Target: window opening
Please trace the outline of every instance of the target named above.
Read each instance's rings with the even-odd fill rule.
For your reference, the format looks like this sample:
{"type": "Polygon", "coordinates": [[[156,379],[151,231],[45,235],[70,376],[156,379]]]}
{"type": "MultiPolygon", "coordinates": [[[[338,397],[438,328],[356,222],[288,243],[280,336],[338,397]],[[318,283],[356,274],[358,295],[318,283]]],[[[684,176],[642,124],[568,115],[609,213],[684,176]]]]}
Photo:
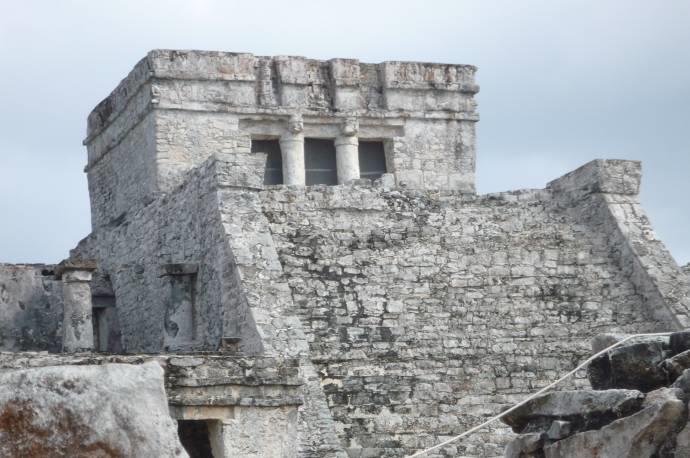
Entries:
{"type": "Polygon", "coordinates": [[[329,185],[335,185],[338,183],[337,178],[336,151],[333,139],[323,139],[307,138],[304,143],[305,159],[305,177],[307,186],[320,184],[329,185]]]}
{"type": "Polygon", "coordinates": [[[382,174],[387,173],[384,145],[382,141],[365,141],[359,140],[359,157],[360,177],[372,180],[380,178],[382,174]]]}
{"type": "Polygon", "coordinates": [[[279,140],[251,140],[251,153],[267,153],[265,168],[264,179],[264,185],[274,185],[283,184],[282,158],[279,140]]]}
{"type": "Polygon", "coordinates": [[[117,353],[122,353],[121,331],[117,313],[115,296],[92,296],[93,314],[93,325],[94,341],[96,350],[100,352],[117,353]]]}

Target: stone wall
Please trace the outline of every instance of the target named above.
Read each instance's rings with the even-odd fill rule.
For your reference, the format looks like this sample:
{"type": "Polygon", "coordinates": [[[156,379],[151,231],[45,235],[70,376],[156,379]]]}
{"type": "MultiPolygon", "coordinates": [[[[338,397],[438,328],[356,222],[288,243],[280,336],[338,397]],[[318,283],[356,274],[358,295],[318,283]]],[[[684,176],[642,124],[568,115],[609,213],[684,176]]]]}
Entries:
{"type": "Polygon", "coordinates": [[[227,354],[286,356],[300,358],[300,375],[305,381],[305,403],[299,410],[300,455],[313,457],[342,456],[319,379],[308,357],[308,347],[299,319],[285,312],[291,297],[287,283],[281,279],[281,266],[271,238],[269,226],[262,213],[259,195],[263,173],[261,154],[222,154],[210,158],[189,174],[185,183],[166,196],[127,212],[120,222],[98,228],[71,253],[73,257],[97,259],[100,276],[107,276],[112,283],[125,352],[162,351],[219,350],[227,354]],[[192,316],[180,318],[179,325],[193,323],[194,341],[180,341],[176,334],[180,329],[172,325],[178,319],[170,314],[175,298],[170,283],[174,273],[193,272],[193,299],[192,316]]]}
{"type": "MultiPolygon", "coordinates": [[[[102,227],[95,231],[72,252],[72,257],[94,259],[98,261],[100,275],[109,277],[115,295],[124,348],[128,352],[175,350],[218,349],[224,334],[223,303],[234,310],[243,307],[236,302],[242,300],[234,288],[238,284],[232,254],[228,250],[218,205],[216,169],[211,161],[189,175],[186,182],[168,195],[162,197],[147,205],[140,205],[130,210],[117,222],[102,227]],[[176,305],[175,288],[176,269],[190,277],[186,294],[193,295],[191,316],[174,318],[176,305]],[[188,336],[178,336],[181,324],[188,325],[193,320],[188,336]]],[[[245,353],[255,353],[259,350],[250,350],[254,326],[249,323],[235,323],[229,337],[237,337],[237,326],[241,328],[245,353]]],[[[229,159],[242,159],[242,164],[231,162],[239,168],[250,166],[259,156],[233,156],[229,159]]]]}
{"type": "Polygon", "coordinates": [[[60,341],[63,306],[61,282],[55,280],[52,271],[54,266],[46,265],[22,265],[0,264],[0,351],[42,351],[60,351],[60,341]]]}
{"type": "MultiPolygon", "coordinates": [[[[113,283],[126,351],[159,351],[167,349],[202,349],[300,358],[306,393],[299,424],[302,456],[338,456],[340,444],[352,456],[402,456],[465,430],[514,400],[550,382],[587,355],[589,338],[600,332],[642,332],[676,327],[685,320],[687,297],[664,290],[676,274],[672,264],[660,272],[648,267],[669,262],[664,247],[646,231],[648,224],[638,205],[639,164],[622,161],[595,162],[543,189],[477,196],[456,191],[403,189],[380,181],[375,187],[365,182],[346,186],[262,187],[262,158],[254,153],[217,154],[198,166],[175,191],[129,213],[117,224],[99,228],[72,255],[94,258],[113,283]],[[195,269],[195,340],[192,346],[169,346],[170,279],[160,268],[195,269]]],[[[499,456],[510,433],[497,427],[448,448],[446,453],[463,456],[499,456]]],[[[581,378],[573,386],[587,385],[581,378]]]]}
{"type": "Polygon", "coordinates": [[[646,310],[657,321],[677,328],[690,326],[690,284],[669,252],[653,231],[650,221],[640,204],[638,197],[641,173],[640,163],[636,161],[602,160],[591,162],[549,184],[549,188],[559,192],[559,201],[574,217],[587,219],[594,229],[607,234],[612,256],[623,272],[634,283],[644,302],[646,310]]]}
{"type": "MultiPolygon", "coordinates": [[[[316,365],[344,446],[351,456],[402,456],[464,431],[510,402],[554,380],[587,355],[589,338],[602,331],[644,332],[676,325],[659,319],[619,265],[620,257],[603,220],[564,204],[575,205],[573,196],[553,188],[475,197],[446,192],[422,192],[365,187],[275,188],[262,191],[263,206],[293,298],[292,312],[300,317],[308,336],[312,360],[316,365]]],[[[481,433],[445,450],[451,456],[499,456],[508,431],[500,428],[481,433]]]]}

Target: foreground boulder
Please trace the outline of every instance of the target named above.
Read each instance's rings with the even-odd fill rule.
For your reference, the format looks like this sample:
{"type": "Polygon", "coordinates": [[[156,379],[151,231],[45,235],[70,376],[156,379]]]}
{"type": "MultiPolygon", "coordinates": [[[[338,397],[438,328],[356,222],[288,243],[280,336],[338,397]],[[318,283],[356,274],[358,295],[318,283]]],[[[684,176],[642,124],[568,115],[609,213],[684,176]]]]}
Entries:
{"type": "Polygon", "coordinates": [[[0,372],[0,456],[29,458],[66,456],[78,458],[106,457],[111,458],[188,457],[177,437],[176,425],[169,415],[163,380],[163,369],[157,364],[153,362],[140,365],[110,364],[99,366],[60,366],[0,372]]]}
{"type": "Polygon", "coordinates": [[[514,411],[503,417],[502,421],[512,427],[514,432],[527,433],[550,429],[554,421],[564,421],[568,423],[570,428],[581,430],[597,428],[619,418],[638,411],[642,404],[644,396],[641,392],[634,390],[610,390],[604,391],[582,390],[580,391],[571,391],[551,392],[540,395],[514,411]]]}
{"type": "Polygon", "coordinates": [[[549,458],[648,458],[656,455],[685,421],[685,406],[674,389],[663,388],[648,395],[642,410],[628,417],[617,420],[598,430],[587,431],[577,434],[544,447],[544,457],[549,458]]]}
{"type": "Polygon", "coordinates": [[[588,368],[588,376],[593,388],[599,390],[614,388],[634,389],[646,392],[662,387],[666,384],[667,380],[666,374],[661,365],[669,353],[660,342],[641,342],[619,347],[593,361],[588,368]]]}

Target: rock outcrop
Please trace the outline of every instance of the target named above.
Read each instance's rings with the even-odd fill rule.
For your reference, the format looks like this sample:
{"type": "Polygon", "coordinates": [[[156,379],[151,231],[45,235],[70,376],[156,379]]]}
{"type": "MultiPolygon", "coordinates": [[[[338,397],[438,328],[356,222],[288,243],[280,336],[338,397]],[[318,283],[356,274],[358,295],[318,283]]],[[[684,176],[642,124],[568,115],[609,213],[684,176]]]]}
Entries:
{"type": "MultiPolygon", "coordinates": [[[[683,331],[664,338],[653,337],[636,340],[610,351],[594,360],[587,369],[593,390],[550,392],[537,397],[504,417],[503,421],[519,434],[506,448],[505,456],[511,458],[650,458],[690,457],[690,423],[688,419],[688,402],[690,398],[690,331],[683,331]]],[[[598,353],[624,336],[605,335],[593,340],[593,350],[598,353]]]]}
{"type": "Polygon", "coordinates": [[[3,371],[0,375],[0,456],[29,458],[67,456],[75,458],[128,458],[171,457],[184,458],[188,456],[179,441],[175,423],[169,415],[162,368],[154,361],[140,365],[110,364],[99,366],[61,366],[3,371]]]}

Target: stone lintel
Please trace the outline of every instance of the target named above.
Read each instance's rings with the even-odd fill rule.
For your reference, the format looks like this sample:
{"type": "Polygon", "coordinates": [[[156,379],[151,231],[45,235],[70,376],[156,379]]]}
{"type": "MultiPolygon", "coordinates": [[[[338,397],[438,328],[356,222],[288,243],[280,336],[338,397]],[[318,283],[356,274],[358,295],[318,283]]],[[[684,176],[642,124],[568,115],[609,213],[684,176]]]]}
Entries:
{"type": "Polygon", "coordinates": [[[176,276],[193,275],[198,272],[198,263],[171,263],[169,264],[165,264],[161,266],[162,274],[164,276],[176,276]]]}
{"type": "Polygon", "coordinates": [[[170,415],[177,420],[218,420],[222,421],[234,418],[234,409],[230,406],[184,406],[170,405],[169,407],[170,415]]]}
{"type": "MultiPolygon", "coordinates": [[[[288,115],[263,115],[259,116],[249,116],[241,118],[239,123],[240,129],[249,133],[254,138],[278,138],[285,133],[288,115]]],[[[359,117],[359,130],[357,137],[363,139],[384,139],[404,136],[404,121],[397,119],[359,117]]],[[[303,115],[304,137],[334,138],[340,135],[342,122],[349,117],[344,114],[329,116],[317,116],[303,115]]]]}

